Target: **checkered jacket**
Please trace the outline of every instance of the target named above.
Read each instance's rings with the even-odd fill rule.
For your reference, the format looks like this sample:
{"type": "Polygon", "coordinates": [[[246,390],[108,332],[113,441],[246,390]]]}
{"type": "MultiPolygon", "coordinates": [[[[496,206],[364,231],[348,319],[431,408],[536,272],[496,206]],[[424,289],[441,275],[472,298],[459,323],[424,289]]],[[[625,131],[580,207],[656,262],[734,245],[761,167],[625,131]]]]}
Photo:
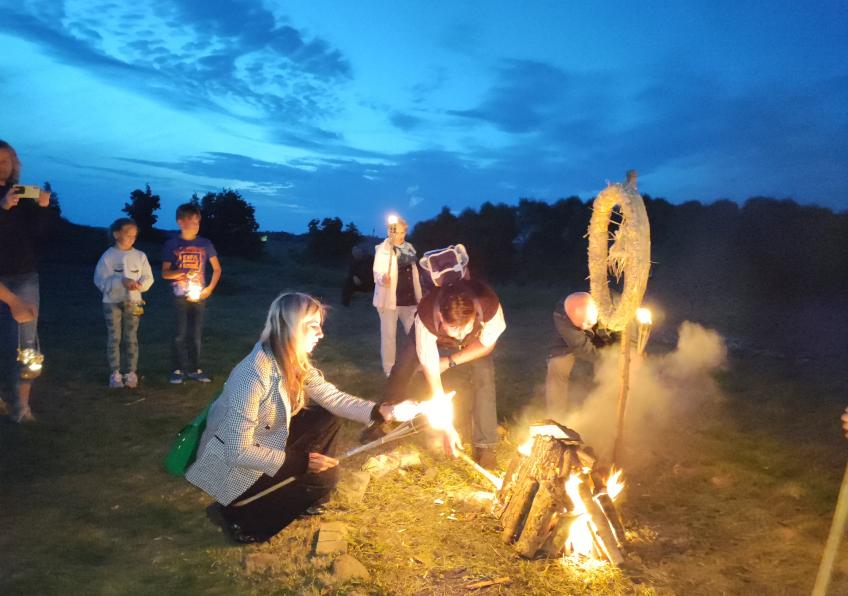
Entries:
{"type": "MultiPolygon", "coordinates": [[[[210,410],[206,429],[201,438],[197,459],[186,472],[186,479],[212,496],[221,504],[228,505],[257,481],[263,473],[272,476],[280,469],[286,456],[285,449],[291,416],[291,406],[276,359],[260,343],[232,371],[224,386],[222,393],[210,410]]],[[[308,374],[304,387],[306,398],[323,407],[335,415],[365,423],[369,422],[374,403],[346,394],[327,381],[316,368],[308,374]]]]}

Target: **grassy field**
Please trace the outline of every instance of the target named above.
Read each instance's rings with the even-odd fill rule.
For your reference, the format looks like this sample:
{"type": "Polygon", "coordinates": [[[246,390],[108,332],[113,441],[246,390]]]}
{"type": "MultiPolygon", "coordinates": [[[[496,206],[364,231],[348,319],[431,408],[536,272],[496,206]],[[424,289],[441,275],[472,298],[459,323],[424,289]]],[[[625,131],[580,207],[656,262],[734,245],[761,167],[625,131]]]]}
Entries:
{"type": "MultiPolygon", "coordinates": [[[[207,403],[258,336],[269,302],[282,289],[311,291],[334,306],[316,359],[331,381],[362,397],[377,396],[381,385],[376,315],[368,300],[360,295],[349,310],[338,305],[339,272],[309,270],[282,250],[263,264],[224,259],[224,282],[207,309],[204,364],[214,376],[212,385],[167,385],[172,317],[166,284],[156,282],[141,327],[141,387],[136,391],[111,391],[106,388],[105,340],[97,293],[90,281],[93,265],[48,265],[42,273],[42,340],[47,359],[45,373],[36,386],[33,407],[41,422],[23,427],[0,422],[0,594],[207,594],[274,593],[465,594],[465,583],[508,575],[512,582],[482,592],[525,594],[808,594],[832,512],[847,449],[835,422],[845,396],[844,362],[736,353],[720,381],[726,400],[658,432],[656,442],[632,447],[652,452],[627,469],[628,484],[622,511],[631,539],[624,569],[589,570],[552,560],[523,561],[499,541],[495,520],[468,502],[468,493],[486,488],[465,467],[428,451],[419,441],[424,466],[373,480],[361,504],[333,503],[324,519],[344,521],[351,530],[349,551],[371,571],[369,583],[332,585],[326,559],[309,556],[319,519],[298,521],[268,544],[246,547],[233,545],[204,515],[210,499],[182,480],[166,475],[160,464],[175,432],[207,403]],[[245,567],[245,557],[256,552],[275,554],[278,563],[255,574],[245,567]]],[[[498,400],[507,434],[500,454],[505,464],[517,427],[509,420],[540,395],[551,303],[563,289],[502,288],[509,328],[497,352],[498,400]]],[[[848,553],[843,553],[832,593],[848,593],[848,553]]],[[[347,425],[344,440],[352,445],[357,428],[347,425]]],[[[364,457],[345,465],[345,473],[358,468],[364,457]]]]}

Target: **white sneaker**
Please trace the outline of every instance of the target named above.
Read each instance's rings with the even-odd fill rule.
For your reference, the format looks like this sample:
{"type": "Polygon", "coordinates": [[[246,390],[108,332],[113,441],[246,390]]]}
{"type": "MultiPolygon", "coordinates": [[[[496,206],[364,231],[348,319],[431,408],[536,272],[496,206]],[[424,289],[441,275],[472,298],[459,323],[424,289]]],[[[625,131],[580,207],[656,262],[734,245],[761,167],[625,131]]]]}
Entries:
{"type": "Polygon", "coordinates": [[[108,383],[109,388],[123,388],[124,386],[123,377],[119,371],[113,371],[109,379],[109,385],[108,383]]]}
{"type": "Polygon", "coordinates": [[[136,372],[130,372],[124,376],[123,381],[125,387],[127,388],[134,389],[138,387],[138,377],[136,372]]]}

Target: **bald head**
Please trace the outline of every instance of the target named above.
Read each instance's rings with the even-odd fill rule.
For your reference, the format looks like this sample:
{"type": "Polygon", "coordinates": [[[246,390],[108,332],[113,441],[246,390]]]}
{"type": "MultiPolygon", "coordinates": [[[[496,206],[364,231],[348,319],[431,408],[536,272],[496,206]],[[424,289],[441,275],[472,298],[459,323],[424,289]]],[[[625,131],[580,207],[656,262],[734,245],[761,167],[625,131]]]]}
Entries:
{"type": "Polygon", "coordinates": [[[586,330],[592,328],[597,322],[598,313],[596,304],[589,293],[585,292],[576,292],[567,296],[564,302],[564,310],[569,319],[575,327],[586,330]]]}

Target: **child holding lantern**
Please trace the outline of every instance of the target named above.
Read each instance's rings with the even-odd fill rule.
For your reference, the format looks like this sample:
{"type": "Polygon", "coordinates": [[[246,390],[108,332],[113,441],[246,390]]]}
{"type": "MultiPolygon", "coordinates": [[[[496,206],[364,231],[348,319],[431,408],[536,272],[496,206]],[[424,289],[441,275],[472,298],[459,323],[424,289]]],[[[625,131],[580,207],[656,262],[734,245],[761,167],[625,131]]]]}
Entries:
{"type": "Polygon", "coordinates": [[[111,372],[108,384],[110,388],[126,388],[135,389],[138,385],[137,367],[138,361],[138,344],[137,335],[143,302],[141,295],[153,285],[153,274],[146,255],[133,247],[138,233],[137,225],[132,219],[119,218],[109,228],[116,245],[104,252],[95,268],[94,283],[103,295],[102,303],[107,329],[107,355],[111,372]],[[121,374],[122,354],[125,374],[121,374]]]}
{"type": "Polygon", "coordinates": [[[192,203],[179,205],[176,212],[176,220],[180,230],[179,235],[166,241],[163,247],[162,261],[162,277],[170,281],[173,289],[176,318],[176,334],[173,351],[173,371],[169,379],[171,384],[180,384],[187,378],[208,384],[211,380],[200,366],[200,359],[202,340],[202,330],[206,299],[212,294],[220,279],[222,270],[215,248],[211,241],[198,235],[200,229],[201,215],[200,207],[192,203]],[[212,275],[209,284],[205,284],[207,263],[212,267],[212,275]]]}

